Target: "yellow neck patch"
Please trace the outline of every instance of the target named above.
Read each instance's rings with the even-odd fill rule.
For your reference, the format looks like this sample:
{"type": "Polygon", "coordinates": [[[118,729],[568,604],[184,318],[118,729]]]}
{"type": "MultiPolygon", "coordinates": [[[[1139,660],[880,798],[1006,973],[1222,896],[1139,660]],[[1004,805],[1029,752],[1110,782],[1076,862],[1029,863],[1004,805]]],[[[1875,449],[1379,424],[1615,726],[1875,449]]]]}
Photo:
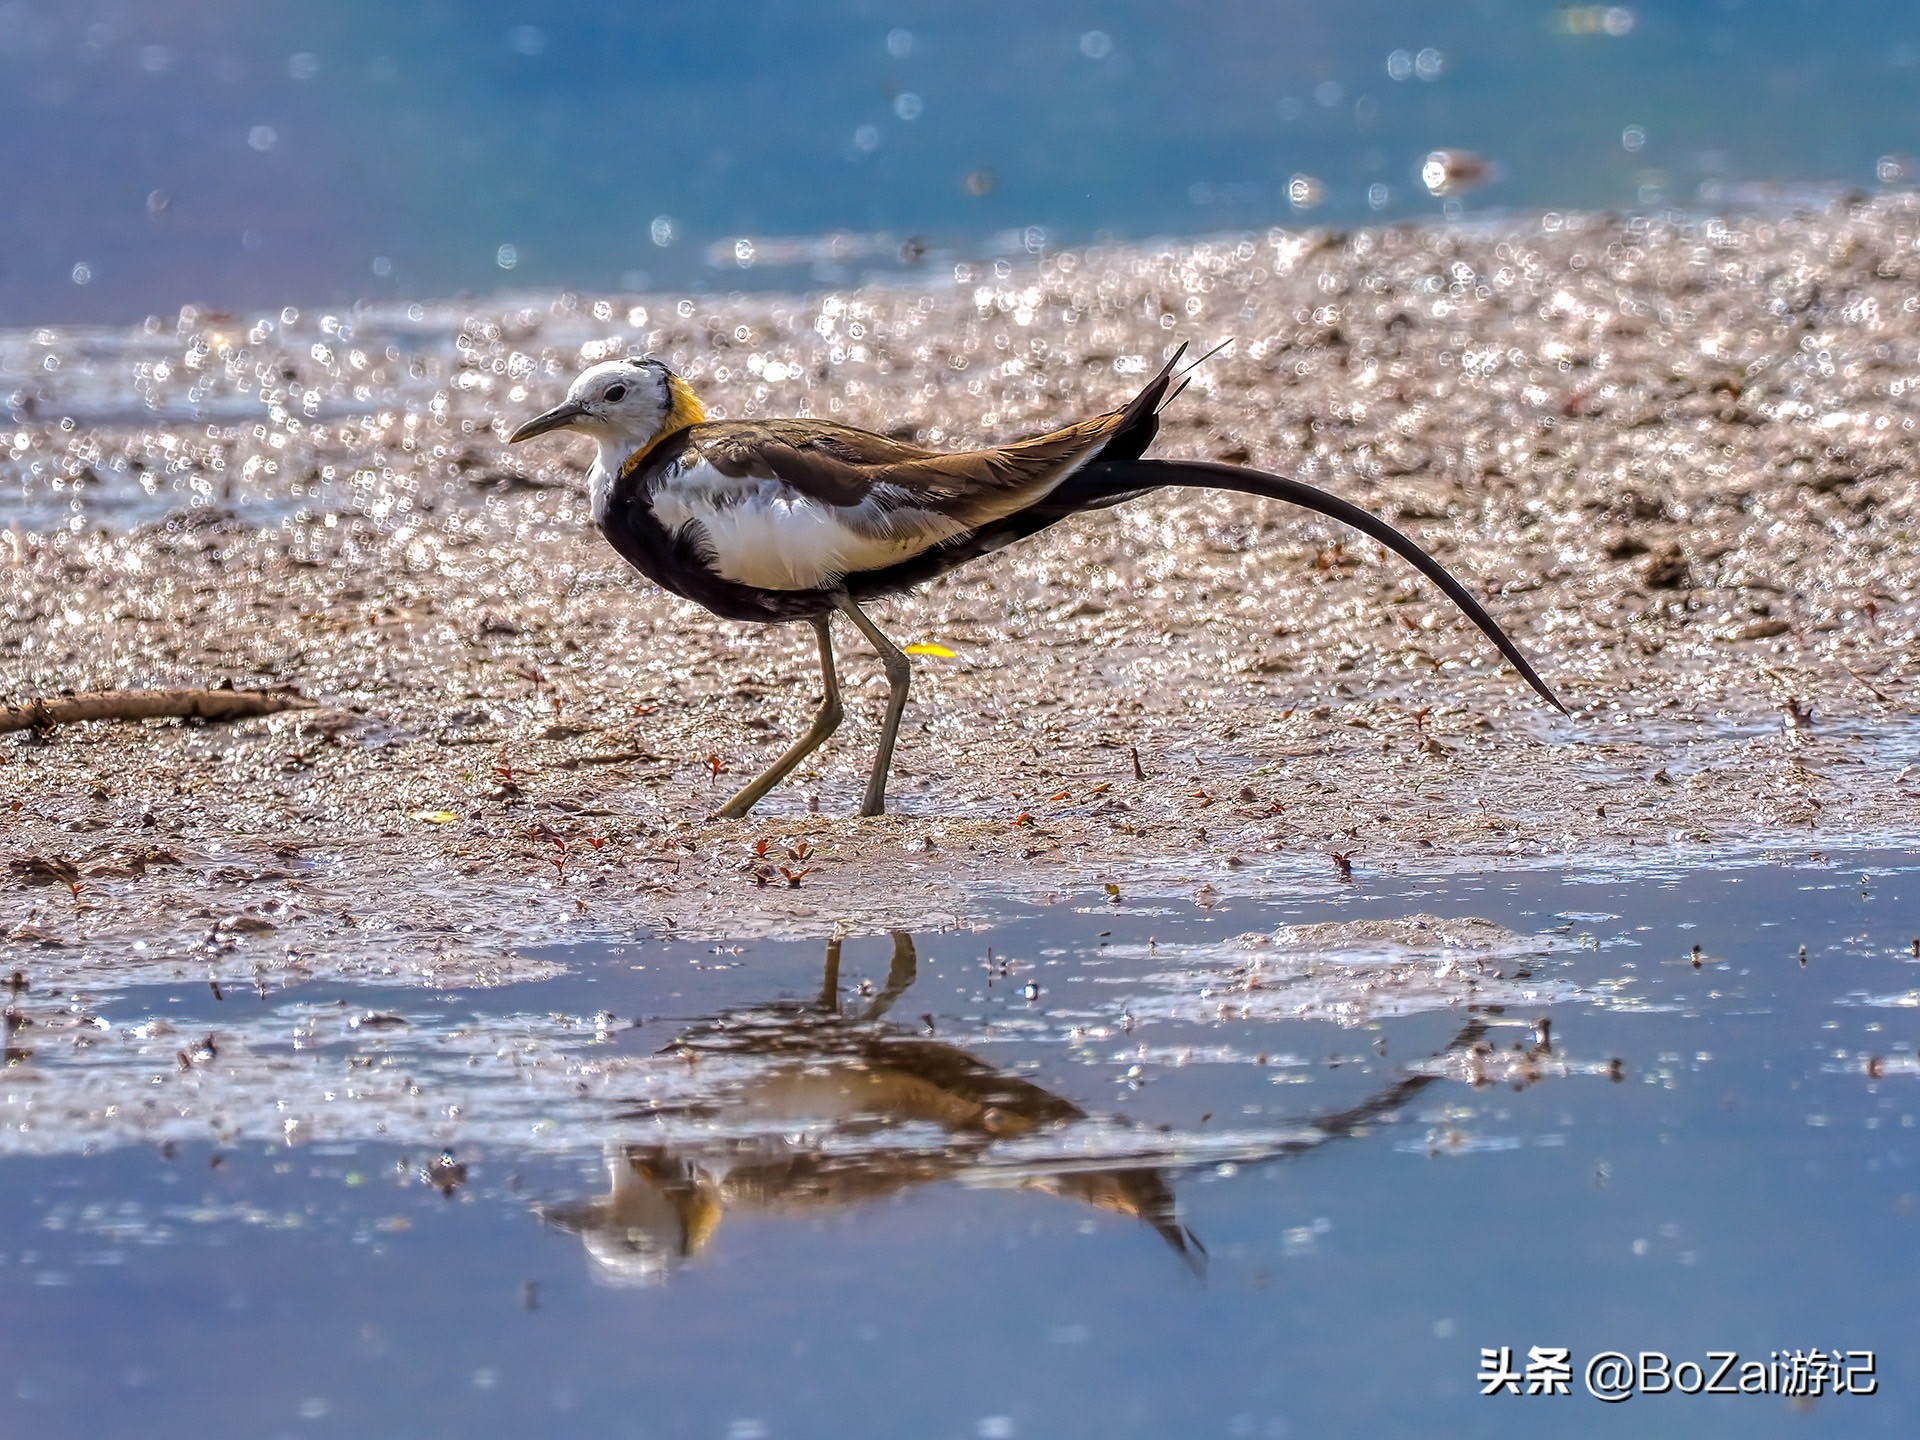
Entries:
{"type": "Polygon", "coordinates": [[[723,1205],[710,1185],[701,1185],[680,1201],[681,1217],[684,1228],[683,1253],[689,1257],[697,1255],[706,1247],[722,1216],[723,1205]]]}
{"type": "Polygon", "coordinates": [[[706,419],[704,407],[685,380],[677,374],[668,371],[669,406],[659,431],[622,463],[620,474],[624,477],[637,469],[664,438],[706,419]]]}

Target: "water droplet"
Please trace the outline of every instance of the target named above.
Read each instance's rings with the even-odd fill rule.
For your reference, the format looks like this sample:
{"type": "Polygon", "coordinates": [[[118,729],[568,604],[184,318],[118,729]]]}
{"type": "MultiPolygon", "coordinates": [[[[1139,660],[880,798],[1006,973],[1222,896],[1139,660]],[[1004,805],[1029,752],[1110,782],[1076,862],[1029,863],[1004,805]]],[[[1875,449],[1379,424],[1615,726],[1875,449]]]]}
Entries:
{"type": "Polygon", "coordinates": [[[1403,49],[1396,49],[1387,56],[1386,66],[1389,77],[1396,82],[1403,82],[1411,78],[1414,72],[1414,57],[1411,51],[1403,49]]]}
{"type": "Polygon", "coordinates": [[[896,59],[904,59],[913,52],[917,40],[910,30],[903,28],[895,28],[887,34],[885,44],[888,54],[896,59]]]}
{"type": "Polygon", "coordinates": [[[913,121],[923,113],[924,106],[920,95],[908,92],[900,95],[894,100],[894,110],[897,117],[904,121],[913,121]]]}
{"type": "Polygon", "coordinates": [[[654,217],[650,224],[649,231],[652,242],[658,247],[664,248],[670,246],[676,238],[676,227],[673,219],[665,214],[654,217]]]}
{"type": "Polygon", "coordinates": [[[83,286],[89,284],[93,277],[92,268],[87,264],[82,262],[74,265],[71,272],[71,279],[74,284],[83,286]]]}
{"type": "Polygon", "coordinates": [[[519,258],[517,247],[512,244],[502,244],[496,251],[496,263],[499,268],[509,270],[516,266],[519,258]]]}
{"type": "Polygon", "coordinates": [[[384,279],[392,275],[393,269],[391,258],[384,256],[375,256],[371,263],[372,274],[384,279]]]}
{"type": "Polygon", "coordinates": [[[1345,94],[1344,88],[1338,81],[1328,80],[1316,86],[1313,93],[1315,102],[1324,108],[1332,108],[1340,104],[1345,94]]]}
{"type": "Polygon", "coordinates": [[[853,144],[856,149],[864,153],[870,153],[878,148],[881,138],[878,127],[867,123],[857,128],[854,133],[853,144]]]}
{"type": "Polygon", "coordinates": [[[1314,177],[1296,173],[1289,181],[1287,188],[1289,202],[1296,210],[1306,210],[1316,207],[1324,197],[1324,184],[1314,177]]]}
{"type": "Polygon", "coordinates": [[[1414,58],[1414,73],[1418,79],[1429,82],[1437,80],[1443,72],[1446,63],[1444,54],[1436,48],[1428,47],[1419,51],[1414,58]]]}
{"type": "Polygon", "coordinates": [[[263,153],[272,149],[277,143],[279,137],[275,128],[269,125],[261,124],[252,127],[248,132],[247,143],[254,151],[263,153]]]}
{"type": "Polygon", "coordinates": [[[293,55],[289,60],[288,69],[289,76],[296,81],[307,81],[316,77],[321,71],[322,65],[319,55],[309,52],[301,52],[293,55]]]}
{"type": "Polygon", "coordinates": [[[1095,29],[1083,33],[1079,40],[1079,48],[1082,54],[1090,59],[1099,60],[1107,58],[1113,51],[1113,41],[1106,32],[1095,29]]]}
{"type": "Polygon", "coordinates": [[[1621,147],[1629,153],[1637,153],[1643,149],[1647,140],[1647,134],[1643,126],[1630,125],[1623,130],[1621,137],[1621,147]]]}
{"type": "Polygon", "coordinates": [[[1377,211],[1386,208],[1391,200],[1391,191],[1387,185],[1377,182],[1368,186],[1367,197],[1369,207],[1377,211]]]}

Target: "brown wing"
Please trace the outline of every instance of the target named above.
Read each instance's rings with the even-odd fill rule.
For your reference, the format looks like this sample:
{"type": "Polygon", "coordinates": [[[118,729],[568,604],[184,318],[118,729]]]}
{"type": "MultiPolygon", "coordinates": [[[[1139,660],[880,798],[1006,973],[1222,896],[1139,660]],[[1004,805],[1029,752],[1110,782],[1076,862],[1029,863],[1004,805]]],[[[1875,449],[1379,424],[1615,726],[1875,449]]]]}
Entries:
{"type": "Polygon", "coordinates": [[[1188,347],[1183,344],[1126,407],[1036,437],[992,449],[940,454],[864,430],[825,421],[710,422],[691,427],[676,459],[682,469],[702,461],[727,478],[779,481],[817,502],[845,510],[863,509],[871,520],[877,512],[917,511],[974,528],[1022,510],[1112,445],[1135,459],[1151,441],[1172,382],[1172,371],[1188,347]]]}
{"type": "Polygon", "coordinates": [[[683,467],[703,461],[724,476],[734,479],[780,480],[813,499],[837,507],[855,507],[868,498],[877,480],[893,467],[938,458],[931,452],[867,431],[828,422],[793,420],[771,420],[758,422],[706,422],[687,431],[688,444],[680,462],[683,467]]]}
{"type": "Polygon", "coordinates": [[[856,428],[816,421],[710,422],[691,429],[681,463],[702,461],[729,479],[778,480],[812,499],[843,510],[871,503],[878,507],[915,509],[947,517],[971,527],[1025,507],[1097,453],[1121,422],[1118,411],[1005,447],[941,455],[856,428]]]}

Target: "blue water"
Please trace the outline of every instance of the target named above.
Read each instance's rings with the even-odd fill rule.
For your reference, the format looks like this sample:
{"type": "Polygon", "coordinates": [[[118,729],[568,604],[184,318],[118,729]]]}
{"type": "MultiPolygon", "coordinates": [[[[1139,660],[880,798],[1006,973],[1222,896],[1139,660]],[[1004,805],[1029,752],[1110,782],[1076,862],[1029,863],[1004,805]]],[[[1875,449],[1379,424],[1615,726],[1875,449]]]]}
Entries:
{"type": "Polygon", "coordinates": [[[131,320],[189,303],[233,309],[518,288],[675,289],[841,284],[866,272],[1089,240],[1425,216],[1495,207],[1717,208],[1751,202],[1759,186],[1907,184],[1920,143],[1920,10],[1879,0],[1707,0],[1561,7],[1532,0],[1220,0],[1213,4],[888,4],[873,0],[661,6],[602,0],[555,6],[496,0],[311,5],[204,0],[0,0],[0,133],[7,137],[7,202],[0,206],[0,325],[131,320]],[[1434,149],[1472,152],[1466,188],[1435,196],[1420,177],[1434,149]]]}
{"type": "Polygon", "coordinates": [[[20,1030],[4,1079],[11,1123],[34,1085],[41,1131],[10,1129],[0,1176],[0,1388],[10,1427],[39,1436],[365,1435],[1064,1436],[1603,1433],[1910,1434],[1920,1415],[1914,1253],[1920,1104],[1920,864],[1910,852],[1811,857],[1803,852],[1690,872],[1534,871],[1274,884],[1203,907],[1080,895],[976,931],[848,938],[826,1002],[820,941],[718,945],[643,936],[552,951],[567,973],[536,985],[467,992],[102,987],[89,1003],[115,1037],[160,1023],[150,1079],[107,1042],[71,1052],[51,995],[15,997],[44,1023],[20,1030]],[[968,1057],[1003,1090],[1004,1116],[1066,1102],[1037,1133],[982,1132],[874,1110],[833,1123],[748,1111],[789,1061],[817,1075],[851,1044],[867,1056],[968,1057]],[[1612,1407],[1577,1393],[1581,1362],[1602,1349],[1758,1357],[1795,1348],[1877,1352],[1875,1396],[1640,1397],[1612,1407]],[[1250,992],[1231,983],[1248,951],[1228,938],[1272,926],[1404,915],[1485,916],[1523,937],[1431,988],[1436,969],[1350,949],[1250,992]],[[797,1134],[809,1166],[768,1166],[778,1204],[729,1194],[689,1246],[658,1202],[585,1245],[608,1154],[652,1166],[656,1198],[681,1177],[791,1160],[797,1134]],[[183,1068],[269,1062],[266,1119],[219,1143],[172,1133],[173,1048],[208,1029],[221,1053],[183,1068]],[[1481,1397],[1482,1347],[1569,1349],[1575,1395],[1481,1397]],[[405,1071],[422,1107],[354,1107],[354,1089],[405,1071]],[[123,1145],[98,1107],[117,1093],[155,1138],[123,1145]],[[1089,1203],[1085,1184],[1102,1175],[1158,1215],[1089,1203]],[[54,1095],[101,1122],[47,1139],[54,1095]],[[543,1092],[541,1076],[560,1058],[587,1066],[543,1092]],[[408,1026],[349,1027],[364,1012],[405,1014],[408,1026]]]}

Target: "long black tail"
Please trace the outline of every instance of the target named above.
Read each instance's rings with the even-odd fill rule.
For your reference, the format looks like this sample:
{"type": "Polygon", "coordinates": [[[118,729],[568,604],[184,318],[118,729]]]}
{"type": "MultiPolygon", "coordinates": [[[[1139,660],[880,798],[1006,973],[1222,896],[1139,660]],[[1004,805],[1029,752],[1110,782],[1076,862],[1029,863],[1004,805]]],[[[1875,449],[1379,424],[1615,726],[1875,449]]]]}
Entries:
{"type": "Polygon", "coordinates": [[[1067,483],[1084,480],[1095,492],[1088,497],[1097,508],[1109,493],[1122,498],[1139,491],[1144,483],[1158,486],[1173,485],[1232,491],[1290,503],[1335,518],[1395,552],[1422,573],[1476,625],[1543,699],[1565,714],[1567,709],[1534,669],[1526,657],[1464,585],[1414,541],[1383,520],[1341,498],[1291,478],[1252,469],[1205,461],[1142,460],[1120,465],[1089,465],[1067,483]]]}
{"type": "Polygon", "coordinates": [[[897,592],[934,578],[973,559],[1012,544],[1081,511],[1105,508],[1167,486],[1226,490],[1282,501],[1337,519],[1399,554],[1437,586],[1487,637],[1544,701],[1566,714],[1566,708],[1519,649],[1462,583],[1410,538],[1372,514],[1332,494],[1293,479],[1268,472],[1213,462],[1130,459],[1092,462],[1070,477],[1038,504],[956,541],[885,569],[848,576],[845,583],[856,600],[897,592]]]}

